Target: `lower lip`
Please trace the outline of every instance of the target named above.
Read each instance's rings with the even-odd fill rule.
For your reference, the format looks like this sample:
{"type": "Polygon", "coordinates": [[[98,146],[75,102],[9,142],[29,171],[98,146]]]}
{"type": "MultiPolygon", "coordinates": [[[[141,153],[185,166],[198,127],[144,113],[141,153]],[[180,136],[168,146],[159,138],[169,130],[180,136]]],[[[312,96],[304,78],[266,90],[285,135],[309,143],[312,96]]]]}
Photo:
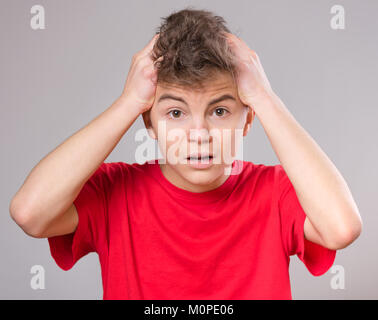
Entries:
{"type": "Polygon", "coordinates": [[[213,158],[207,158],[203,160],[197,159],[187,159],[187,162],[190,167],[198,169],[205,169],[211,167],[213,163],[213,158]]]}

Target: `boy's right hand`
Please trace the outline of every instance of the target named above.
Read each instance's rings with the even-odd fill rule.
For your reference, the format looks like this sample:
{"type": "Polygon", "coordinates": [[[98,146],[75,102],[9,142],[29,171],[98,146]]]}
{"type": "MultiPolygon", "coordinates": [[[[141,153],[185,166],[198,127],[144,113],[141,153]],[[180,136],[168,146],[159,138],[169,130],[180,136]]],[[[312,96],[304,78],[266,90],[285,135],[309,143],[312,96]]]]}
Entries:
{"type": "MultiPolygon", "coordinates": [[[[140,114],[148,110],[152,107],[155,97],[157,81],[157,71],[150,56],[154,45],[159,35],[157,33],[151,40],[145,48],[138,52],[133,56],[131,65],[129,71],[124,89],[122,93],[121,97],[125,98],[133,104],[140,114]]],[[[162,60],[161,56],[158,60],[162,60]]]]}

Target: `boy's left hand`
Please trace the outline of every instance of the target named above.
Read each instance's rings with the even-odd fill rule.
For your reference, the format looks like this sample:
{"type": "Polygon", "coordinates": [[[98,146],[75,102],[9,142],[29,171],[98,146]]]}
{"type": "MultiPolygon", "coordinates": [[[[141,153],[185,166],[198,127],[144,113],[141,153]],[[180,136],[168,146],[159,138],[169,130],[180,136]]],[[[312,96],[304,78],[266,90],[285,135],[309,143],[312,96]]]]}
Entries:
{"type": "Polygon", "coordinates": [[[261,64],[256,52],[250,49],[246,44],[246,43],[236,36],[226,32],[227,41],[236,59],[235,64],[237,73],[236,78],[239,97],[243,104],[250,106],[253,110],[253,104],[268,97],[273,94],[273,91],[261,64]]]}

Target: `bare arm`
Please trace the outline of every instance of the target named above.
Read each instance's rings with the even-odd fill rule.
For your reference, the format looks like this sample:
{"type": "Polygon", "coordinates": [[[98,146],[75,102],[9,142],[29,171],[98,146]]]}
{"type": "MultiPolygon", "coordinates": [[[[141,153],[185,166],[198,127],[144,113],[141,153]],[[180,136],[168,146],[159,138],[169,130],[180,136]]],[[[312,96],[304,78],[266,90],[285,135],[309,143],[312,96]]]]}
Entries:
{"type": "Polygon", "coordinates": [[[299,201],[306,214],[304,226],[304,237],[313,242],[334,250],[342,249],[349,245],[358,238],[362,230],[362,220],[357,206],[346,182],[336,167],[314,140],[296,120],[272,89],[256,52],[250,49],[243,40],[227,32],[228,42],[237,58],[236,68],[238,72],[237,83],[239,96],[244,104],[250,106],[258,117],[282,166],[292,183],[299,201]]]}
{"type": "MultiPolygon", "coordinates": [[[[119,98],[106,110],[88,124],[65,141],[41,160],[32,170],[25,181],[12,200],[10,208],[11,216],[23,229],[26,233],[33,236],[40,235],[48,224],[60,214],[69,209],[84,184],[111,152],[134,121],[138,115],[127,100],[119,98]]],[[[69,224],[65,228],[69,233],[74,225],[69,224]]]]}
{"type": "Polygon", "coordinates": [[[139,115],[152,106],[156,87],[154,71],[154,67],[148,54],[154,45],[156,35],[145,48],[134,56],[123,93],[111,106],[85,126],[66,140],[42,159],[32,170],[21,187],[12,199],[9,209],[12,218],[28,235],[39,238],[70,233],[75,230],[78,222],[77,212],[73,202],[86,182],[108,156],[139,115]]]}

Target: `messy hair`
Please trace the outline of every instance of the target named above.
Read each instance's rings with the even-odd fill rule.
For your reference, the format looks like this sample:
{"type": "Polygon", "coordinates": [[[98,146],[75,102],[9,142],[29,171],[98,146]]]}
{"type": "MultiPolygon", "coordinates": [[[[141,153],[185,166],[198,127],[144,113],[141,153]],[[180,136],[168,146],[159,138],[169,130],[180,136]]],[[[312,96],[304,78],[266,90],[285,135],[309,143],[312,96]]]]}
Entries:
{"type": "Polygon", "coordinates": [[[200,88],[216,74],[225,72],[230,74],[235,82],[235,70],[232,53],[227,43],[226,37],[223,32],[230,32],[223,18],[215,15],[211,12],[206,10],[197,10],[187,7],[186,9],[173,13],[167,17],[163,18],[163,22],[157,29],[156,33],[160,34],[151,53],[151,57],[157,69],[158,83],[162,85],[166,84],[185,87],[196,89],[200,88]],[[157,61],[160,57],[164,57],[158,61],[157,61]]]}

